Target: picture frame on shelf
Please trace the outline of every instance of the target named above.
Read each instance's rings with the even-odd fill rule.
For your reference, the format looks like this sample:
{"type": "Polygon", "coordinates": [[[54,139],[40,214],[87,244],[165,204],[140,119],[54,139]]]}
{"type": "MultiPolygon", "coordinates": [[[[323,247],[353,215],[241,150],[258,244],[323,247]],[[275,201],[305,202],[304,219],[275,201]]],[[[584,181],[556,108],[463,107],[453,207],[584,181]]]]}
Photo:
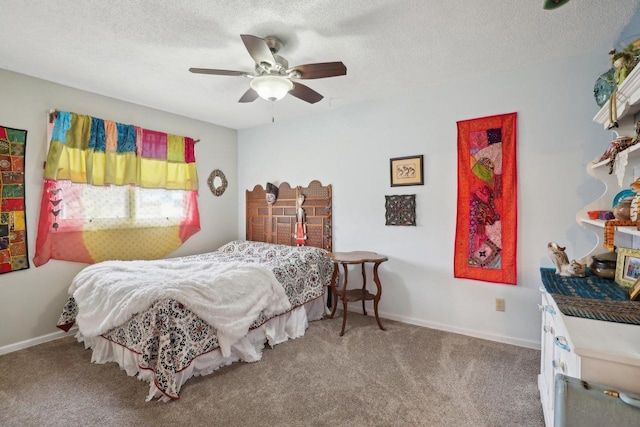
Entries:
{"type": "Polygon", "coordinates": [[[629,297],[631,301],[635,301],[640,295],[640,279],[639,277],[629,289],[629,297]]]}
{"type": "Polygon", "coordinates": [[[617,284],[624,288],[631,288],[635,286],[640,276],[640,249],[622,248],[618,248],[617,253],[617,258],[615,280],[617,284]]]}
{"type": "Polygon", "coordinates": [[[423,155],[414,155],[416,156],[411,156],[392,158],[390,160],[390,183],[392,187],[399,186],[424,185],[423,155]]]}

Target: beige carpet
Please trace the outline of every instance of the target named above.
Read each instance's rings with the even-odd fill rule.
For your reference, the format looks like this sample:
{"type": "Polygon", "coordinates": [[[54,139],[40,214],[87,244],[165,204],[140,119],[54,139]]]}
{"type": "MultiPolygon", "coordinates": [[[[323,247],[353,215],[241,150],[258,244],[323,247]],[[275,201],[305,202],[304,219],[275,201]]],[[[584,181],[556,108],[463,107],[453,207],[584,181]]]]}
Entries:
{"type": "Polygon", "coordinates": [[[181,389],[181,400],[169,403],[144,402],[149,385],[126,375],[115,363],[100,365],[90,363],[90,352],[70,337],[0,356],[0,426],[150,426],[173,425],[206,426],[544,426],[543,418],[536,382],[540,356],[538,351],[385,320],[386,332],[379,330],[373,318],[350,312],[345,337],[339,337],[341,318],[312,322],[305,336],[265,350],[261,361],[254,363],[237,363],[204,377],[191,378],[181,389]]]}

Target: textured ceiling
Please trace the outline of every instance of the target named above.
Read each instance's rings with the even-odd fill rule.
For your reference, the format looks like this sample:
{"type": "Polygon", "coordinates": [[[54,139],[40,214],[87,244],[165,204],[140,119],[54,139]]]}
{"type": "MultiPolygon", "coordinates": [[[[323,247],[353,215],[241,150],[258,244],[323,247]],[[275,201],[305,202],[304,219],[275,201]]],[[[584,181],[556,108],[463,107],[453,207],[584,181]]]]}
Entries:
{"type": "Polygon", "coordinates": [[[573,0],[555,11],[542,10],[543,0],[317,0],[313,1],[249,0],[170,0],[83,0],[0,0],[0,67],[46,80],[236,129],[287,120],[373,99],[412,92],[428,86],[446,83],[477,75],[596,52],[606,55],[640,4],[640,0],[573,0]],[[250,85],[248,78],[191,74],[189,67],[226,69],[252,72],[254,64],[240,39],[240,33],[263,37],[274,34],[286,43],[279,53],[288,60],[290,66],[316,62],[343,61],[349,70],[346,76],[302,81],[326,97],[313,106],[289,95],[275,104],[259,99],[249,105],[236,102],[250,85]]]}

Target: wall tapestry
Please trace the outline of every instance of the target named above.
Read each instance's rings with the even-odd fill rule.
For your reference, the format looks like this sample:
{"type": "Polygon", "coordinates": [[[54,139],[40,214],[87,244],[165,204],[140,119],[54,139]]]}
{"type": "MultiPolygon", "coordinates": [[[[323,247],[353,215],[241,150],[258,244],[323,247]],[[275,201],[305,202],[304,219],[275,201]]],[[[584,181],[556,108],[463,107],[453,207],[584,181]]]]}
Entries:
{"type": "Polygon", "coordinates": [[[1,205],[0,210],[0,273],[4,273],[29,268],[27,249],[27,244],[24,193],[24,165],[27,131],[0,126],[0,185],[1,189],[0,196],[1,205]]]}
{"type": "Polygon", "coordinates": [[[391,195],[385,196],[386,220],[386,225],[393,225],[416,226],[416,209],[415,194],[410,195],[391,195]]]}
{"type": "Polygon", "coordinates": [[[458,183],[457,220],[454,261],[454,277],[510,284],[516,284],[517,203],[516,136],[516,112],[507,114],[462,121],[457,122],[458,134],[458,183]]]}

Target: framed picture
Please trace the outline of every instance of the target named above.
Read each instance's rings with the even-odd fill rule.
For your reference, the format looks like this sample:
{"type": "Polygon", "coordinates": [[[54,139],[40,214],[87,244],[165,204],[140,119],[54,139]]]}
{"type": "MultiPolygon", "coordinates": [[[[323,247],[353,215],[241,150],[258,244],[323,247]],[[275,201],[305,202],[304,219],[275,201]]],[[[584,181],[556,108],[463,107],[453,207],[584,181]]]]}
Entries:
{"type": "Polygon", "coordinates": [[[423,155],[417,155],[415,156],[411,156],[395,158],[390,158],[390,168],[391,186],[424,185],[423,160],[423,155]]]}
{"type": "Polygon", "coordinates": [[[637,281],[640,277],[640,249],[618,248],[617,255],[617,262],[616,267],[615,282],[622,287],[627,288],[631,288],[637,281]]]}
{"type": "Polygon", "coordinates": [[[640,295],[640,279],[639,277],[629,289],[629,296],[631,301],[637,300],[640,295]]]}

